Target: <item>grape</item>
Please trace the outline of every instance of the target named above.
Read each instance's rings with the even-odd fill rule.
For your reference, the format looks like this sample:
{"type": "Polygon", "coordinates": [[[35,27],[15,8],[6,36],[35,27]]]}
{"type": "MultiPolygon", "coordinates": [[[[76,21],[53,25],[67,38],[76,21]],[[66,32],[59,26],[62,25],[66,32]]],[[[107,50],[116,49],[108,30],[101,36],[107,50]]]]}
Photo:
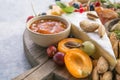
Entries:
{"type": "Polygon", "coordinates": [[[57,48],[56,47],[52,45],[53,46],[49,46],[47,49],[47,54],[49,57],[53,57],[57,51],[57,48]]]}
{"type": "Polygon", "coordinates": [[[60,66],[63,66],[64,64],[64,53],[60,52],[57,52],[53,57],[54,62],[60,66]]]}
{"type": "Polygon", "coordinates": [[[82,45],[81,49],[85,52],[90,56],[94,54],[96,51],[95,45],[91,42],[89,41],[84,41],[86,42],[82,43],[82,45]]]}
{"type": "Polygon", "coordinates": [[[33,16],[29,16],[26,21],[27,22],[31,19],[35,17],[33,16]]]}

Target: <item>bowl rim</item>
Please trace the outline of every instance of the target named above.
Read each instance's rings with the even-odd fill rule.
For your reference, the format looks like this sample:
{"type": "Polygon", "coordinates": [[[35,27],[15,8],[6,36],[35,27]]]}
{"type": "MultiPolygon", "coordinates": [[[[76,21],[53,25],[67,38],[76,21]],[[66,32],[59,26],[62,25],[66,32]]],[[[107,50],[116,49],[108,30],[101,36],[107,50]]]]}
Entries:
{"type": "MultiPolygon", "coordinates": [[[[26,24],[26,26],[27,30],[37,35],[55,35],[63,33],[70,29],[71,29],[71,25],[70,21],[61,16],[49,15],[43,15],[41,16],[37,16],[29,20],[26,24]],[[35,21],[37,21],[35,19],[39,20],[40,19],[46,17],[54,17],[53,21],[56,17],[57,18],[61,19],[57,21],[61,21],[61,23],[63,19],[66,23],[67,21],[66,25],[67,23],[67,28],[63,31],[61,31],[57,33],[50,34],[46,34],[35,32],[33,31],[29,28],[31,24],[35,21]]],[[[63,23],[65,24],[64,21],[63,23]]]]}

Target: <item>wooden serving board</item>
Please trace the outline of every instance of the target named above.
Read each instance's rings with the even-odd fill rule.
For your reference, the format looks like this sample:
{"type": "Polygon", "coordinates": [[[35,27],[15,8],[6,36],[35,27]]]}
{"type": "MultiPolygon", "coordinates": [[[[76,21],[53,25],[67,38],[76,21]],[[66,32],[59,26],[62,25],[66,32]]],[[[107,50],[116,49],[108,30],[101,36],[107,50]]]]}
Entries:
{"type": "Polygon", "coordinates": [[[33,68],[30,70],[29,70],[15,78],[12,80],[91,80],[89,79],[77,79],[73,77],[72,76],[67,70],[66,67],[61,67],[56,65],[52,59],[49,59],[46,53],[46,48],[40,47],[40,46],[35,44],[29,37],[27,30],[26,29],[23,35],[23,40],[24,48],[26,56],[28,59],[28,60],[32,66],[33,68]]]}

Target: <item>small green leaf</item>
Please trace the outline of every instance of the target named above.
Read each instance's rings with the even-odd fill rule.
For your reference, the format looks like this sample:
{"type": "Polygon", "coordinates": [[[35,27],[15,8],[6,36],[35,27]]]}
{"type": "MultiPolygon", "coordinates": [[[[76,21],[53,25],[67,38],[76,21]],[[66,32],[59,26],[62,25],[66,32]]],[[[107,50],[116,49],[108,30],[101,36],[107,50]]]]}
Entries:
{"type": "Polygon", "coordinates": [[[113,32],[117,33],[116,34],[118,39],[120,39],[120,31],[118,30],[117,30],[113,32]]]}
{"type": "Polygon", "coordinates": [[[66,8],[67,6],[63,3],[59,1],[56,1],[56,4],[61,8],[66,8]]]}
{"type": "Polygon", "coordinates": [[[70,13],[74,12],[75,8],[73,7],[65,7],[67,8],[63,8],[63,11],[67,12],[65,13],[70,13]]]}
{"type": "Polygon", "coordinates": [[[65,4],[59,1],[56,1],[56,3],[64,12],[68,13],[72,13],[75,9],[74,7],[65,5],[65,4]]]}
{"type": "Polygon", "coordinates": [[[104,0],[101,0],[101,3],[106,3],[108,1],[104,0]]]}
{"type": "Polygon", "coordinates": [[[90,0],[90,2],[95,2],[95,0],[90,0]]]}

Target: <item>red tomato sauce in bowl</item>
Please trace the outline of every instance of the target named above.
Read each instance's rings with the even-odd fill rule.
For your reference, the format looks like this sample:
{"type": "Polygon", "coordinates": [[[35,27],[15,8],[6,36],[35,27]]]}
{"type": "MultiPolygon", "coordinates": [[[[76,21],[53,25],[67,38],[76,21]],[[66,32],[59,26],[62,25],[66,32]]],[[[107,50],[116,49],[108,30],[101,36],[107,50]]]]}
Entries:
{"type": "Polygon", "coordinates": [[[58,33],[65,30],[67,28],[65,24],[60,21],[47,19],[40,19],[42,20],[38,20],[34,22],[33,22],[29,28],[34,32],[45,34],[51,34],[58,33]]]}

